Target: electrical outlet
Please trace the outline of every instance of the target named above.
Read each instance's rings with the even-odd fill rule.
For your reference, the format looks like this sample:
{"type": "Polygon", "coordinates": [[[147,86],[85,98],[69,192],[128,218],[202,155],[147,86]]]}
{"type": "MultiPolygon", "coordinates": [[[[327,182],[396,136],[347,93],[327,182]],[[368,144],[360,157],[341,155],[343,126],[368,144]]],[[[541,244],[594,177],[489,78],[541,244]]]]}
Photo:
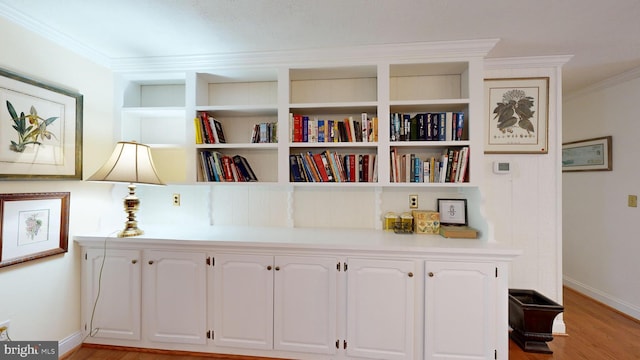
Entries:
{"type": "Polygon", "coordinates": [[[637,207],[637,196],[635,195],[628,195],[628,207],[637,207]]]}
{"type": "Polygon", "coordinates": [[[418,208],[418,195],[414,195],[409,195],[409,206],[411,209],[415,209],[418,208]]]}
{"type": "Polygon", "coordinates": [[[174,193],[172,199],[174,207],[175,206],[180,206],[180,194],[176,193],[174,193]]]}
{"type": "Polygon", "coordinates": [[[0,323],[0,341],[9,341],[10,339],[8,334],[9,330],[10,320],[3,321],[5,322],[0,323]]]}

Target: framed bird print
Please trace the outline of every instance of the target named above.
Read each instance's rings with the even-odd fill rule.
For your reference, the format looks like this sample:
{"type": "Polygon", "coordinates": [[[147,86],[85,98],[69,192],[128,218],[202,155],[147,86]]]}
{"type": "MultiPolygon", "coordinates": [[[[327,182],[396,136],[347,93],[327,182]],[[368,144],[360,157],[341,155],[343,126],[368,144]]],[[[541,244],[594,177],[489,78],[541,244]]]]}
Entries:
{"type": "Polygon", "coordinates": [[[484,152],[488,154],[497,153],[526,154],[548,154],[548,118],[549,96],[549,77],[543,77],[539,78],[521,78],[485,79],[484,83],[486,116],[485,123],[485,144],[484,152]]]}

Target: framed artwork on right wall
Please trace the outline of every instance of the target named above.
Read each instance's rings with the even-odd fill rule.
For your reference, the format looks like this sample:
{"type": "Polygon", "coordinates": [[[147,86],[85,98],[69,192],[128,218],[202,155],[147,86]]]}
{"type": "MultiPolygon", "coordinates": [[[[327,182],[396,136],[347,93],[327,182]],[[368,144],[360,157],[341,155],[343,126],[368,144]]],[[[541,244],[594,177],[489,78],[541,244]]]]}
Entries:
{"type": "Polygon", "coordinates": [[[484,83],[485,99],[485,145],[484,152],[488,154],[499,153],[524,154],[548,154],[548,132],[549,78],[544,76],[539,78],[521,78],[485,79],[484,83]]]}

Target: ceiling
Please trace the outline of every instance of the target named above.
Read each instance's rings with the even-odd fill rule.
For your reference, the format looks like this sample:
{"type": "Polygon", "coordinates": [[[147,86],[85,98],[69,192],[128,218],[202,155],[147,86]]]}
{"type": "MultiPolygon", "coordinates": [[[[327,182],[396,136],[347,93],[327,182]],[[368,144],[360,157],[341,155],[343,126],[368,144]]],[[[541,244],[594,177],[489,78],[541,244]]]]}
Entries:
{"type": "Polygon", "coordinates": [[[497,0],[134,0],[0,0],[0,15],[107,66],[116,59],[302,49],[362,45],[499,38],[499,42],[489,54],[488,58],[563,55],[573,55],[563,70],[564,93],[570,93],[640,66],[640,0],[539,0],[519,1],[497,0]]]}

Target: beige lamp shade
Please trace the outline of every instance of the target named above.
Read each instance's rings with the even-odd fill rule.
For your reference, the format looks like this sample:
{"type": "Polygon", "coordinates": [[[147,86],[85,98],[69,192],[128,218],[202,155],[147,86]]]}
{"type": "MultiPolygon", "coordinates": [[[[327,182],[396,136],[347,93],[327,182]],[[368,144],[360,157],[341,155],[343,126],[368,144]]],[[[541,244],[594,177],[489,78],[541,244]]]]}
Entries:
{"type": "Polygon", "coordinates": [[[158,174],[153,162],[149,146],[135,142],[118,142],[111,156],[103,166],[87,180],[92,181],[121,182],[143,184],[164,185],[158,174]]]}
{"type": "Polygon", "coordinates": [[[123,182],[129,183],[128,188],[130,193],[124,199],[124,208],[127,218],[124,229],[118,233],[118,237],[125,237],[142,235],[144,232],[138,228],[135,214],[139,208],[140,202],[138,198],[135,194],[135,184],[165,185],[158,176],[152,158],[149,146],[133,142],[118,142],[111,156],[107,161],[96,173],[89,177],[88,181],[123,182]]]}

